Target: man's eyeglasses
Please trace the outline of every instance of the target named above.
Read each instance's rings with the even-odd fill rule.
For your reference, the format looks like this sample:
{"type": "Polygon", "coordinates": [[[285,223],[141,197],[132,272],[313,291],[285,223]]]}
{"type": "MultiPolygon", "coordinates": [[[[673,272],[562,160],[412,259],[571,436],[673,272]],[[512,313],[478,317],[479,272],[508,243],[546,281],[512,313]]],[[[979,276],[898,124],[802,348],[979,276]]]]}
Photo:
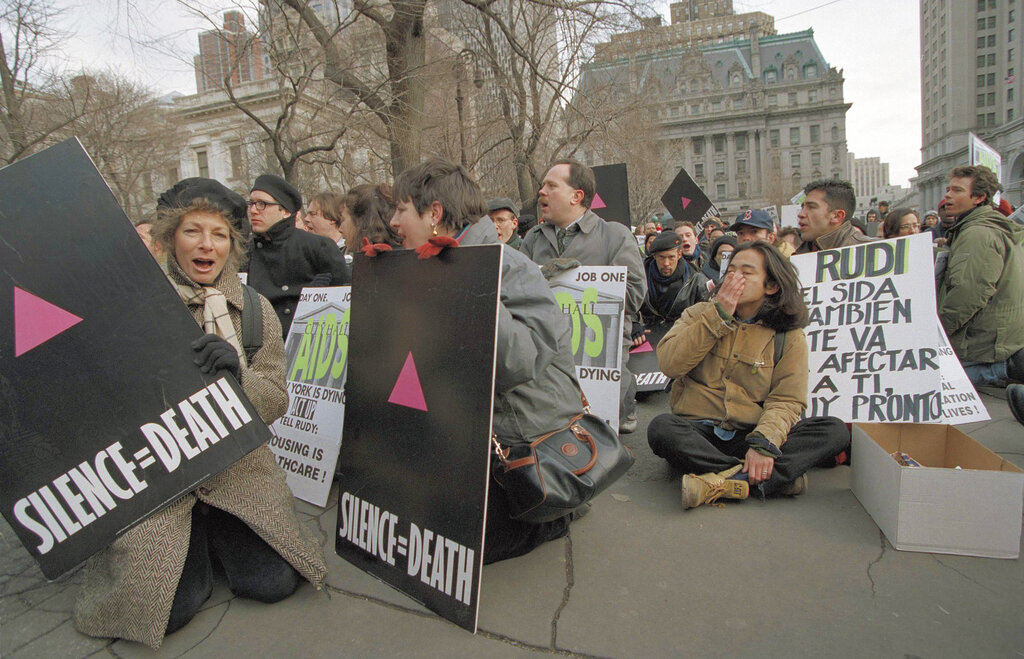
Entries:
{"type": "Polygon", "coordinates": [[[283,208],[282,204],[275,202],[268,202],[260,200],[251,200],[246,203],[249,208],[254,208],[259,211],[263,211],[269,206],[278,206],[283,208]]]}
{"type": "Polygon", "coordinates": [[[916,222],[912,223],[902,224],[898,225],[898,230],[916,229],[914,230],[920,229],[922,225],[916,222]]]}

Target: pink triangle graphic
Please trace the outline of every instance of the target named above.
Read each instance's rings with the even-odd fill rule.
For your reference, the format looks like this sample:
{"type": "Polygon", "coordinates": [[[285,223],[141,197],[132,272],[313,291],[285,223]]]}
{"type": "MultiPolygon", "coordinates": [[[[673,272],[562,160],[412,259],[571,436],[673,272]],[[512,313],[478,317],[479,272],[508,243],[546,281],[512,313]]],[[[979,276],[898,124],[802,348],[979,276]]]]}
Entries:
{"type": "Polygon", "coordinates": [[[593,198],[591,206],[590,205],[591,210],[606,208],[606,205],[601,198],[600,195],[595,192],[594,198],[593,198]]]}
{"type": "Polygon", "coordinates": [[[680,197],[683,208],[686,209],[688,206],[692,201],[691,199],[684,197],[680,197]]]}
{"type": "Polygon", "coordinates": [[[44,343],[82,321],[83,319],[15,286],[14,289],[13,313],[14,319],[14,356],[17,357],[44,343]]]}
{"type": "Polygon", "coordinates": [[[412,353],[409,352],[393,389],[387,402],[423,411],[428,411],[412,353]]]}
{"type": "Polygon", "coordinates": [[[630,350],[630,354],[644,353],[653,351],[654,349],[649,341],[645,341],[644,343],[637,347],[630,350]]]}

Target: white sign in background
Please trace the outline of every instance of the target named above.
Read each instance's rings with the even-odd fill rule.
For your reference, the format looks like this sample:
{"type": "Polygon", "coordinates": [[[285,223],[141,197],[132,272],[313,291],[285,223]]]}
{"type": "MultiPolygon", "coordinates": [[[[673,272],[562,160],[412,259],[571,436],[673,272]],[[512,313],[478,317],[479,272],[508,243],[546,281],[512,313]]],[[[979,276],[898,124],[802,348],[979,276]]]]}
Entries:
{"type": "Polygon", "coordinates": [[[938,359],[942,384],[943,414],[946,423],[956,425],[979,421],[990,420],[990,416],[949,343],[945,330],[936,318],[940,342],[938,359]]]}
{"type": "Polygon", "coordinates": [[[347,371],[351,286],[303,289],[285,345],[287,369],[286,374],[289,404],[287,413],[270,427],[275,435],[270,444],[279,464],[286,471],[288,484],[296,497],[320,506],[326,505],[341,443],[345,404],[345,386],[347,371]]]}
{"type": "Polygon", "coordinates": [[[607,421],[612,428],[619,428],[620,387],[624,313],[627,270],[625,266],[582,266],[563,273],[551,279],[549,285],[561,309],[565,313],[572,328],[572,348],[578,379],[591,407],[591,413],[607,421]]]}
{"type": "Polygon", "coordinates": [[[810,318],[807,333],[810,372],[807,416],[833,415],[847,422],[901,422],[944,423],[936,308],[932,248],[929,234],[919,234],[898,239],[877,241],[839,249],[792,256],[791,261],[797,267],[810,318]]]}

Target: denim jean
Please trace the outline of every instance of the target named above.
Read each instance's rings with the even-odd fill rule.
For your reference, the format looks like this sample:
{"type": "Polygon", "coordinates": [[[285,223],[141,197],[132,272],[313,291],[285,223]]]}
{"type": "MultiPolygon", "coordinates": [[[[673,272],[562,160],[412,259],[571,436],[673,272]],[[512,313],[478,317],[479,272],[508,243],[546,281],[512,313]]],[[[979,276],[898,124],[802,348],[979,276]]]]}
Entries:
{"type": "Polygon", "coordinates": [[[973,385],[977,386],[984,385],[992,385],[1008,379],[1007,365],[1007,361],[988,363],[964,361],[962,365],[967,376],[973,385]]]}
{"type": "MultiPolygon", "coordinates": [[[[749,447],[745,440],[747,432],[737,432],[732,439],[725,441],[716,436],[713,427],[700,421],[687,420],[677,415],[669,413],[654,417],[648,428],[648,441],[655,454],[687,473],[721,472],[742,462],[749,447]]],[[[765,496],[773,496],[782,486],[795,480],[808,470],[827,458],[838,454],[849,447],[850,435],[844,423],[836,417],[813,417],[799,421],[793,426],[781,448],[782,453],[775,461],[772,476],[760,486],[765,496]]]]}

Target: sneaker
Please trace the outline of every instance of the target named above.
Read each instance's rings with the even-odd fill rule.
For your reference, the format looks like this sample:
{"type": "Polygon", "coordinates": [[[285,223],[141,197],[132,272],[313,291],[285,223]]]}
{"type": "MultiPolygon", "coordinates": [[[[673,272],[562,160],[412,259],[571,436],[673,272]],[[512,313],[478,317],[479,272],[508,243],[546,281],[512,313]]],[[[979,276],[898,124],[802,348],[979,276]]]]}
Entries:
{"type": "Polygon", "coordinates": [[[716,474],[711,472],[701,475],[692,474],[684,475],[682,479],[682,501],[684,509],[694,508],[704,503],[714,504],[719,498],[723,498],[740,500],[748,498],[749,492],[749,485],[747,481],[729,478],[742,469],[742,465],[737,465],[727,470],[716,474]]]}
{"type": "Polygon", "coordinates": [[[1006,389],[1006,394],[1008,405],[1014,417],[1019,423],[1024,424],[1024,385],[1020,384],[1009,384],[1006,389]]]}
{"type": "Polygon", "coordinates": [[[806,493],[808,486],[808,477],[806,473],[804,473],[795,480],[779,487],[778,492],[778,496],[797,496],[806,493]]]}
{"type": "Polygon", "coordinates": [[[623,419],[620,420],[619,430],[619,434],[629,434],[635,432],[638,426],[638,421],[637,414],[635,411],[628,415],[623,419]]]}
{"type": "Polygon", "coordinates": [[[1007,376],[1009,380],[1015,383],[1024,383],[1024,347],[1009,357],[1006,361],[1007,376]]]}

